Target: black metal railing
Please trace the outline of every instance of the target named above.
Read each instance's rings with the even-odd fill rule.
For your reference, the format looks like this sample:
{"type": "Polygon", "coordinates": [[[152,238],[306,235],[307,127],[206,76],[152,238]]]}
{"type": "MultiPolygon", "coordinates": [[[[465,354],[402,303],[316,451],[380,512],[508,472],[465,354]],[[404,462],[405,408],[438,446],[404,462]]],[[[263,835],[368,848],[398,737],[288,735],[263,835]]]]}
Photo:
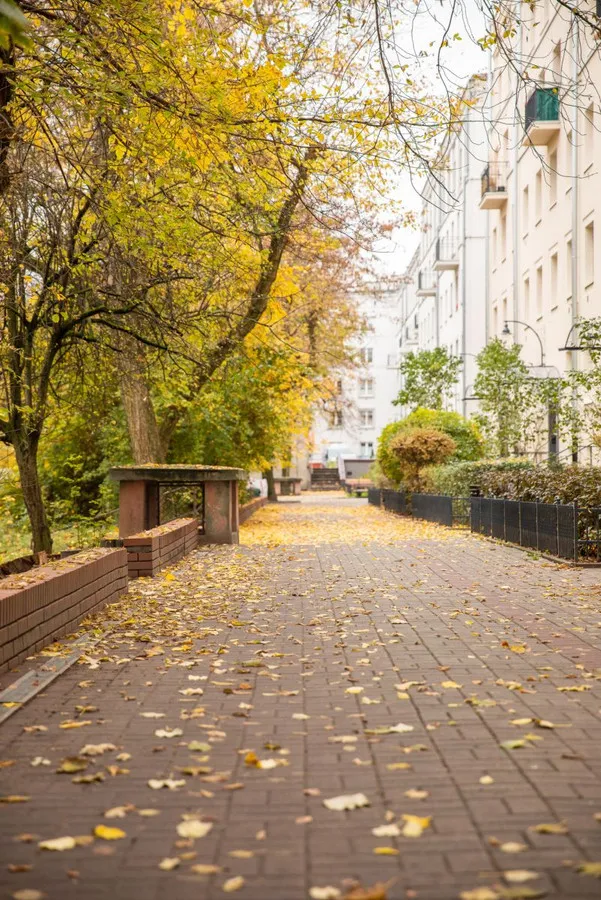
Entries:
{"type": "Polygon", "coordinates": [[[436,279],[436,275],[434,272],[427,270],[423,270],[418,273],[418,290],[423,291],[435,291],[437,283],[436,279]]]}
{"type": "Polygon", "coordinates": [[[601,561],[601,508],[581,508],[576,504],[545,503],[507,500],[494,498],[470,497],[472,531],[565,559],[572,560],[601,561]]]}
{"type": "Polygon", "coordinates": [[[525,113],[525,128],[526,132],[534,121],[558,121],[559,117],[559,96],[557,87],[536,87],[526,102],[525,113]]]}
{"type": "Polygon", "coordinates": [[[367,493],[368,503],[377,506],[381,506],[381,490],[377,488],[369,488],[367,493]]]}
{"type": "Polygon", "coordinates": [[[436,261],[452,261],[456,259],[458,245],[456,241],[449,238],[442,239],[440,237],[436,242],[436,261]]]}
{"type": "Polygon", "coordinates": [[[506,186],[505,167],[498,163],[489,163],[484,170],[481,177],[481,195],[492,192],[506,192],[506,186]]]}
{"type": "Polygon", "coordinates": [[[395,513],[423,519],[447,526],[469,526],[473,532],[528,548],[560,558],[577,562],[601,563],[601,507],[580,507],[576,504],[547,503],[480,497],[454,497],[447,495],[422,494],[374,488],[368,491],[368,502],[395,513]]]}
{"type": "Polygon", "coordinates": [[[388,511],[394,512],[398,514],[405,515],[410,513],[405,492],[386,489],[381,490],[382,500],[382,506],[388,511]]]}

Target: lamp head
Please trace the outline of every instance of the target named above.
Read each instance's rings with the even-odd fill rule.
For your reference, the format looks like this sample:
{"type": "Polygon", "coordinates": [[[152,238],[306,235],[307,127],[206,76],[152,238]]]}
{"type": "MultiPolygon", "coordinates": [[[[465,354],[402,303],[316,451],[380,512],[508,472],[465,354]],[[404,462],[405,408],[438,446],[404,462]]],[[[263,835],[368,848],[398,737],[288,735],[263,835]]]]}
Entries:
{"type": "Polygon", "coordinates": [[[502,333],[502,335],[507,336],[511,334],[507,321],[505,321],[504,326],[502,333]]]}

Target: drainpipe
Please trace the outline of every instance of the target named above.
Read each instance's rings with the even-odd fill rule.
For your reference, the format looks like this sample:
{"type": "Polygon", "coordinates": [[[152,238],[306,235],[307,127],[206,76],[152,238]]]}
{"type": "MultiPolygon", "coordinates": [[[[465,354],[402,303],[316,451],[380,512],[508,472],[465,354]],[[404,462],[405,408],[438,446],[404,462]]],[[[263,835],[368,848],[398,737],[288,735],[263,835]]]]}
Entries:
{"type": "MultiPolygon", "coordinates": [[[[579,282],[578,273],[579,245],[579,226],[578,217],[579,213],[578,194],[579,189],[578,170],[578,144],[577,139],[578,117],[578,80],[579,76],[578,67],[579,25],[578,19],[574,16],[572,24],[572,78],[573,82],[572,121],[572,152],[571,156],[572,206],[572,275],[571,279],[572,305],[571,325],[575,325],[578,319],[579,310],[578,297],[579,282]]],[[[577,351],[573,350],[571,354],[571,369],[577,372],[578,364],[577,351]]],[[[575,413],[578,408],[578,398],[575,389],[572,395],[572,403],[575,413]]],[[[575,448],[573,443],[572,462],[578,462],[577,439],[575,448]]]]}
{"type": "MultiPolygon", "coordinates": [[[[467,325],[466,304],[466,264],[467,258],[466,245],[467,241],[466,214],[467,190],[471,160],[468,152],[466,156],[465,172],[463,183],[463,198],[461,216],[462,249],[461,262],[461,302],[462,306],[461,315],[462,319],[461,332],[461,347],[463,363],[462,394],[462,413],[465,419],[467,410],[467,402],[465,398],[467,394],[467,358],[466,354],[467,344],[466,329],[467,325]]],[[[466,145],[470,146],[469,141],[471,121],[471,115],[468,116],[465,128],[466,132],[466,145]]]]}
{"type": "MultiPolygon", "coordinates": [[[[519,275],[519,249],[520,245],[519,232],[519,209],[520,203],[518,169],[519,161],[519,150],[521,130],[521,122],[518,115],[515,119],[514,128],[513,169],[513,180],[514,200],[512,220],[513,238],[513,283],[512,287],[513,295],[513,319],[519,319],[518,293],[519,275]]],[[[521,19],[518,25],[518,38],[520,59],[523,58],[523,32],[521,19]]],[[[517,343],[518,325],[514,332],[515,336],[513,343],[517,343]]]]}

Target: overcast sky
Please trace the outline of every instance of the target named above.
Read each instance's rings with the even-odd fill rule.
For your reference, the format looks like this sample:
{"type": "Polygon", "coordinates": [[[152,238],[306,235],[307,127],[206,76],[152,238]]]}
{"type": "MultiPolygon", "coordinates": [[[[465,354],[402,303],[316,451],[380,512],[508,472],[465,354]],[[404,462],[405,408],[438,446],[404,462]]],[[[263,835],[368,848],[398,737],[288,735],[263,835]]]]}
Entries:
{"type": "MultiPolygon", "coordinates": [[[[488,55],[475,42],[474,38],[484,35],[485,29],[484,21],[477,8],[474,0],[463,0],[467,19],[456,18],[452,31],[462,35],[462,41],[452,42],[442,53],[443,77],[439,73],[432,56],[419,64],[422,72],[431,82],[433,91],[444,93],[446,84],[455,89],[462,87],[473,74],[488,71],[488,55]]],[[[430,42],[434,41],[438,45],[448,18],[448,12],[451,5],[447,0],[430,0],[429,8],[420,3],[421,14],[416,20],[411,33],[407,33],[407,48],[417,52],[424,49],[431,53],[430,42]]],[[[375,254],[380,270],[387,275],[402,275],[419,241],[419,232],[413,228],[403,228],[393,231],[390,240],[382,244],[382,251],[375,254]]],[[[421,209],[422,201],[419,191],[419,185],[413,186],[407,174],[399,173],[396,197],[402,200],[404,207],[417,211],[421,209]]]]}

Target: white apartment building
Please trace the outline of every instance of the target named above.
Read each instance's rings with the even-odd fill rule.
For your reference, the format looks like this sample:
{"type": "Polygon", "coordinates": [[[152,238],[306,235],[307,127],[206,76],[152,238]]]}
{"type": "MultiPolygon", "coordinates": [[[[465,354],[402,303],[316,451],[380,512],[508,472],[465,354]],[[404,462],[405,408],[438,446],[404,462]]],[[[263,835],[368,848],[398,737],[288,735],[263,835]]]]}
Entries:
{"type": "MultiPolygon", "coordinates": [[[[488,110],[489,161],[483,175],[480,207],[488,217],[487,312],[486,337],[504,336],[523,345],[522,358],[543,378],[589,366],[588,354],[579,347],[577,320],[601,315],[601,151],[599,88],[601,81],[601,59],[598,44],[588,28],[556,2],[540,0],[532,12],[525,3],[519,4],[522,21],[514,40],[515,67],[509,66],[497,49],[492,56],[488,110]],[[530,82],[517,75],[516,71],[527,72],[530,82]]],[[[543,430],[539,452],[559,452],[567,462],[572,449],[562,446],[551,425],[543,430]]]]}
{"type": "Polygon", "coordinates": [[[384,426],[398,417],[398,408],[392,404],[398,393],[398,288],[375,286],[357,296],[358,307],[368,326],[357,347],[360,364],[352,374],[342,374],[337,381],[337,395],[316,412],[311,440],[313,451],[310,462],[325,465],[338,461],[339,457],[372,459],[375,455],[378,436],[384,426]]]}
{"type": "MultiPolygon", "coordinates": [[[[486,331],[485,301],[486,295],[486,248],[487,214],[479,209],[481,173],[488,155],[487,137],[483,113],[486,90],[486,75],[476,75],[471,78],[464,92],[464,110],[460,120],[441,149],[441,164],[436,178],[431,176],[423,194],[422,233],[419,245],[405,274],[405,283],[401,292],[398,348],[401,355],[414,351],[446,347],[452,355],[463,356],[463,368],[449,408],[468,416],[477,410],[477,402],[473,400],[473,383],[475,376],[475,355],[484,347],[486,331]]],[[[411,410],[402,408],[400,414],[405,415],[411,410]]]]}

